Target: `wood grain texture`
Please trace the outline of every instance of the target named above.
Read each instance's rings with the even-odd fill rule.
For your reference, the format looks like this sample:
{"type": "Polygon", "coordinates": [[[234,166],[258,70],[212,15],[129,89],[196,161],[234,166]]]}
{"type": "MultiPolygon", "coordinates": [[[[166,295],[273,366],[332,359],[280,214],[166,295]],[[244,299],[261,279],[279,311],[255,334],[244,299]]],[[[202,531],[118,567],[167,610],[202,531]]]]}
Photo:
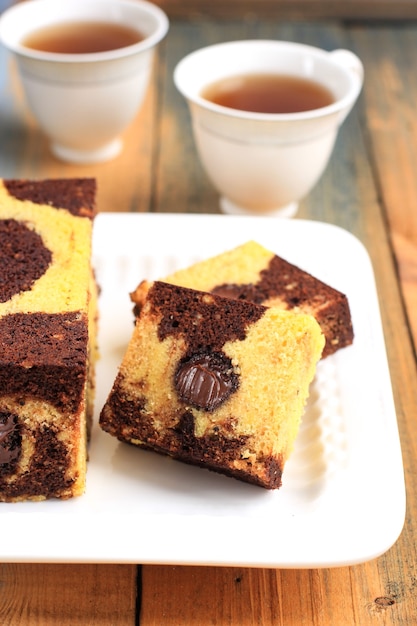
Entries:
{"type": "MultiPolygon", "coordinates": [[[[164,9],[170,17],[174,18],[211,16],[220,19],[224,17],[238,19],[248,15],[256,15],[260,18],[273,17],[278,17],[282,19],[357,19],[384,19],[397,20],[412,19],[417,17],[417,0],[154,0],[154,2],[164,9]]],[[[8,7],[24,0],[0,0],[0,13],[8,7]]]]}
{"type": "Polygon", "coordinates": [[[157,0],[157,2],[167,13],[171,18],[184,18],[209,16],[221,19],[228,18],[237,19],[255,15],[265,19],[267,17],[296,20],[316,19],[343,19],[347,20],[368,19],[387,19],[396,20],[413,19],[417,17],[417,5],[416,0],[157,0]]]}
{"type": "MultiPolygon", "coordinates": [[[[153,626],[171,625],[354,626],[409,626],[417,622],[417,487],[417,431],[415,424],[417,397],[416,347],[417,337],[417,224],[416,125],[417,79],[414,72],[417,55],[417,26],[413,23],[386,24],[304,20],[290,21],[262,19],[260,14],[246,13],[240,19],[215,19],[221,3],[198,2],[200,16],[173,20],[168,38],[159,49],[155,75],[144,107],[126,134],[124,153],[113,162],[87,167],[68,165],[52,159],[46,142],[27,113],[16,76],[0,72],[0,171],[2,176],[37,177],[94,175],[98,178],[100,211],[218,212],[218,198],[200,166],[193,143],[188,109],[172,83],[172,71],[177,61],[188,52],[205,44],[231,39],[259,37],[295,40],[332,49],[345,46],[356,51],[365,60],[365,87],[357,105],[342,128],[331,161],[320,183],[301,204],[298,217],[334,223],[352,232],[364,243],[372,259],[379,296],[403,453],[407,493],[407,518],[401,537],[386,554],[370,562],[352,567],[315,570],[292,570],[202,567],[142,566],[141,611],[136,596],[136,570],[134,566],[81,565],[0,565],[0,623],[9,626],[89,625],[110,624],[153,626]]],[[[188,4],[172,1],[171,8],[182,6],[184,16],[188,4]]],[[[415,3],[397,2],[389,5],[412,7],[415,3]]],[[[326,3],[304,2],[324,10],[326,3]]],[[[340,5],[352,8],[354,3],[347,0],[340,5]]],[[[370,0],[362,6],[377,6],[370,0]]],[[[6,61],[0,50],[0,64],[6,61]]],[[[231,0],[225,6],[238,5],[231,0]]]]}
{"type": "Polygon", "coordinates": [[[416,31],[414,26],[397,28],[380,27],[365,34],[364,29],[354,29],[353,34],[358,53],[367,59],[367,87],[364,95],[372,163],[385,211],[406,305],[409,314],[408,321],[417,347],[417,212],[416,208],[417,190],[416,164],[417,160],[417,120],[415,112],[417,93],[417,82],[414,69],[414,62],[417,52],[416,31]],[[378,72],[371,71],[377,65],[378,72]]]}
{"type": "Polygon", "coordinates": [[[376,566],[368,563],[354,568],[345,568],[330,570],[289,570],[195,567],[168,567],[158,566],[146,567],[143,580],[143,595],[148,601],[143,605],[140,624],[150,626],[186,624],[190,626],[210,625],[251,626],[259,625],[288,626],[334,625],[341,626],[385,624],[412,624],[405,606],[409,589],[402,588],[394,581],[381,584],[376,566]],[[174,585],[179,598],[174,598],[170,591],[174,585]]]}
{"type": "Polygon", "coordinates": [[[88,624],[90,626],[130,626],[135,625],[137,568],[133,566],[115,565],[72,565],[0,564],[0,622],[2,626],[79,626],[88,624]]]}
{"type": "MultiPolygon", "coordinates": [[[[417,0],[154,0],[154,3],[162,7],[171,18],[213,17],[219,19],[227,18],[240,19],[245,16],[256,15],[261,18],[274,17],[282,19],[300,20],[313,19],[346,19],[351,20],[364,19],[387,19],[394,20],[415,19],[417,15],[417,0]]],[[[9,6],[25,0],[0,0],[0,13],[9,6]]]]}

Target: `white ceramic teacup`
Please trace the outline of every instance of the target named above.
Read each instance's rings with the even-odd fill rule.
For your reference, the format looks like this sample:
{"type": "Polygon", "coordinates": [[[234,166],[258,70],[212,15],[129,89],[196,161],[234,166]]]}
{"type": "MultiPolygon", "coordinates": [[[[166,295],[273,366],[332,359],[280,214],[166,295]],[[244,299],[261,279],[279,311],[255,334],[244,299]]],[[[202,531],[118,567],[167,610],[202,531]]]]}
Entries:
{"type": "Polygon", "coordinates": [[[196,146],[205,171],[220,194],[220,206],[224,213],[291,216],[296,213],[299,201],[306,196],[321,176],[329,160],[337,135],[338,129],[352,108],[360,92],[363,81],[363,66],[357,56],[348,50],[327,51],[303,44],[269,40],[250,40],[222,43],[200,49],[183,58],[174,69],[174,81],[178,90],[188,101],[196,146]],[[218,105],[202,97],[201,93],[209,85],[225,78],[256,73],[290,75],[318,82],[331,91],[334,97],[333,104],[314,110],[285,114],[248,112],[218,105]]]}
{"type": "Polygon", "coordinates": [[[23,88],[30,108],[39,125],[50,140],[53,153],[60,158],[71,162],[88,163],[103,161],[115,157],[122,147],[120,136],[133,120],[142,103],[150,78],[155,47],[167,33],[169,25],[167,17],[163,11],[152,3],[142,0],[29,0],[17,4],[4,12],[0,19],[0,40],[15,56],[23,88]],[[34,50],[22,45],[22,40],[37,29],[65,22],[87,22],[112,22],[138,30],[144,37],[142,41],[114,50],[84,54],[78,53],[53,53],[34,50]]]}

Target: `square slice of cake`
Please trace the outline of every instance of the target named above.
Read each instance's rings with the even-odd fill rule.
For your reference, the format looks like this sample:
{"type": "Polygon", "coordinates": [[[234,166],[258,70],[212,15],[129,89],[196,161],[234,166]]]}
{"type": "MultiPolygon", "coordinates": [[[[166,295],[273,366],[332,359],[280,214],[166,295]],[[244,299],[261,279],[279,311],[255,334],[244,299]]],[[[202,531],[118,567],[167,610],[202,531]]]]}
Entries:
{"type": "MultiPolygon", "coordinates": [[[[341,348],[348,346],[353,342],[353,328],[348,300],[344,294],[321,281],[305,271],[283,259],[254,241],[249,241],[233,249],[197,263],[163,278],[167,282],[232,298],[249,300],[258,304],[307,313],[313,315],[319,323],[326,338],[326,343],[323,353],[323,357],[329,356],[341,348]]],[[[140,284],[131,297],[137,308],[140,308],[143,298],[140,284]]]]}
{"type": "Polygon", "coordinates": [[[143,286],[144,300],[129,344],[112,389],[101,413],[100,422],[102,429],[121,440],[270,489],[280,488],[284,465],[292,450],[318,360],[321,356],[325,341],[319,325],[313,316],[267,307],[243,300],[235,300],[162,282],[156,281],[143,286]]]}
{"type": "Polygon", "coordinates": [[[88,426],[91,419],[94,390],[95,328],[97,292],[91,263],[91,245],[96,185],[94,179],[33,180],[0,180],[0,501],[42,500],[50,497],[65,498],[82,494],[85,488],[88,426]]]}

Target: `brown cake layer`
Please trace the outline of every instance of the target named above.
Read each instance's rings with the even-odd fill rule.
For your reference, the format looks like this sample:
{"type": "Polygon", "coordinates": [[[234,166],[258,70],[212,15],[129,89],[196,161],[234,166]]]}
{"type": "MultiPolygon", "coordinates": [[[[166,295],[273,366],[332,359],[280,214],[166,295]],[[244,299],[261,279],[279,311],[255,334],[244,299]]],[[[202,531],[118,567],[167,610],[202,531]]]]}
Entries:
{"type": "Polygon", "coordinates": [[[34,282],[43,275],[50,264],[52,259],[52,253],[43,243],[42,238],[38,234],[21,222],[11,219],[0,220],[0,302],[7,302],[14,295],[31,288],[34,282]]]}
{"type": "Polygon", "coordinates": [[[83,397],[87,367],[88,319],[79,313],[52,314],[36,313],[26,314],[18,313],[0,318],[0,389],[7,390],[7,394],[15,395],[23,401],[35,398],[44,400],[61,410],[76,411],[83,397]]]}
{"type": "Polygon", "coordinates": [[[244,340],[246,334],[247,326],[257,321],[266,312],[266,307],[258,306],[248,302],[230,302],[226,299],[214,299],[194,291],[169,285],[163,282],[156,281],[148,294],[148,301],[151,314],[160,317],[158,325],[158,336],[161,341],[170,336],[182,336],[187,346],[186,355],[198,353],[202,346],[211,353],[220,350],[227,341],[244,340]],[[217,314],[213,316],[213,303],[217,304],[217,314]],[[195,308],[198,304],[198,323],[196,323],[195,308]]]}

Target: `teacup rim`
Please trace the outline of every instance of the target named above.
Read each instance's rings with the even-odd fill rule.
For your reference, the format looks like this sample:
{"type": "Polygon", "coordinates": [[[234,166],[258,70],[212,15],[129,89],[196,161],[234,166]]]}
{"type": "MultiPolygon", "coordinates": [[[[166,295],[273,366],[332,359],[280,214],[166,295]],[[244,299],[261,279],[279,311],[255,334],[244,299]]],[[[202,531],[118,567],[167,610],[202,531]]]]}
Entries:
{"type": "MultiPolygon", "coordinates": [[[[9,51],[24,58],[54,63],[85,63],[110,61],[134,55],[142,51],[148,50],[157,45],[166,35],[169,29],[169,19],[166,13],[157,5],[147,0],[117,0],[119,4],[125,4],[137,8],[141,8],[147,11],[158,19],[158,25],[155,31],[137,43],[112,50],[92,53],[54,53],[36,50],[26,47],[19,42],[12,42],[4,31],[7,21],[11,15],[25,10],[27,2],[15,4],[4,11],[0,16],[0,43],[9,51]]],[[[70,0],[73,7],[77,2],[85,5],[87,1],[92,4],[105,3],[112,3],[113,0],[70,0]]],[[[50,3],[54,0],[30,0],[30,3],[45,4],[50,3]]],[[[54,23],[60,23],[59,19],[54,23]]]]}
{"type": "MultiPolygon", "coordinates": [[[[352,105],[360,94],[363,84],[363,66],[358,56],[349,50],[339,49],[329,51],[312,45],[288,40],[268,39],[246,39],[221,42],[198,48],[181,59],[174,68],[173,77],[174,83],[178,91],[190,102],[204,109],[236,119],[242,119],[267,122],[280,121],[310,120],[328,116],[340,112],[352,105]],[[260,43],[278,45],[313,51],[317,55],[328,60],[328,56],[335,52],[346,52],[354,57],[361,69],[361,74],[356,74],[356,82],[345,96],[326,106],[316,109],[291,113],[262,113],[229,108],[212,102],[197,94],[192,94],[190,90],[184,89],[179,78],[181,71],[187,62],[198,55],[211,49],[240,45],[256,45],[260,43]]],[[[343,66],[338,64],[350,76],[355,76],[354,72],[343,66]]]]}

